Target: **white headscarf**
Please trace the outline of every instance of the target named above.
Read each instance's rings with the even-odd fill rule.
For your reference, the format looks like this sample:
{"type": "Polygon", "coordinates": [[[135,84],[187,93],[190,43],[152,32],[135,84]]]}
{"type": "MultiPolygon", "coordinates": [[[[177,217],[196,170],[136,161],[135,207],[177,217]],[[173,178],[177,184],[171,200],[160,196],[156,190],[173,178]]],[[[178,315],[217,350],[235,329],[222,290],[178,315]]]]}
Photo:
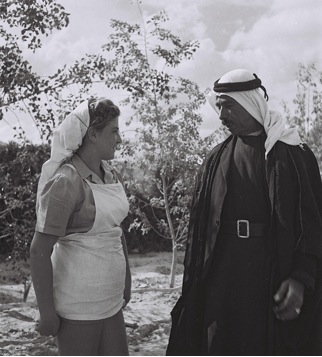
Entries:
{"type": "Polygon", "coordinates": [[[71,157],[76,150],[81,146],[83,138],[85,135],[89,126],[90,119],[88,107],[88,101],[84,101],[65,118],[64,120],[53,132],[51,151],[51,155],[48,161],[43,164],[41,174],[38,185],[37,196],[37,207],[39,198],[46,184],[54,175],[57,170],[65,159],[71,157]]]}
{"type": "MultiPolygon", "coordinates": [[[[301,144],[300,136],[295,128],[287,128],[285,120],[279,112],[270,110],[259,88],[250,90],[220,93],[216,93],[213,91],[208,94],[207,98],[210,105],[217,111],[216,104],[216,96],[220,96],[225,95],[229,96],[238,102],[242,106],[261,124],[262,124],[267,135],[267,138],[265,142],[265,158],[277,141],[281,141],[285,143],[293,146],[301,144]]],[[[218,82],[219,83],[234,83],[251,81],[255,79],[254,75],[248,71],[243,69],[238,69],[229,72],[222,76],[218,82]]]]}

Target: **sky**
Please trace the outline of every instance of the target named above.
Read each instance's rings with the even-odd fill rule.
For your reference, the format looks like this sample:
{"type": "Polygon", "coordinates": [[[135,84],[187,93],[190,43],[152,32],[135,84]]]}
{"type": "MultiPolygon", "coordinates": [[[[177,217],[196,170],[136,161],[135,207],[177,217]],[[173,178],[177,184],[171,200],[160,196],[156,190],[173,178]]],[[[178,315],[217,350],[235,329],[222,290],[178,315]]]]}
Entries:
{"type": "MultiPolygon", "coordinates": [[[[26,50],[24,54],[26,58],[32,65],[35,72],[45,76],[50,75],[65,64],[69,65],[86,54],[98,53],[111,32],[110,19],[117,19],[131,23],[142,23],[142,18],[147,19],[152,15],[162,10],[167,12],[169,20],[165,26],[184,40],[199,40],[200,46],[192,60],[183,62],[176,70],[176,74],[194,81],[198,84],[201,90],[212,87],[213,83],[226,72],[238,68],[244,68],[258,75],[266,89],[270,98],[269,104],[272,110],[282,110],[282,99],[290,105],[296,94],[296,74],[299,62],[305,65],[315,63],[318,69],[322,71],[322,0],[163,0],[141,0],[139,8],[135,0],[57,0],[70,14],[70,23],[68,27],[54,33],[44,40],[43,47],[34,54],[26,50]]],[[[202,135],[208,135],[220,125],[217,115],[208,103],[202,109],[203,122],[201,126],[202,135]]],[[[0,141],[8,142],[13,139],[14,131],[9,127],[17,124],[17,116],[8,114],[0,123],[0,141]]],[[[36,143],[40,142],[38,134],[30,118],[19,117],[20,121],[26,131],[28,139],[36,143]]],[[[104,90],[116,103],[122,99],[119,93],[104,90]]],[[[128,115],[126,110],[122,110],[120,125],[122,130],[128,115]]]]}

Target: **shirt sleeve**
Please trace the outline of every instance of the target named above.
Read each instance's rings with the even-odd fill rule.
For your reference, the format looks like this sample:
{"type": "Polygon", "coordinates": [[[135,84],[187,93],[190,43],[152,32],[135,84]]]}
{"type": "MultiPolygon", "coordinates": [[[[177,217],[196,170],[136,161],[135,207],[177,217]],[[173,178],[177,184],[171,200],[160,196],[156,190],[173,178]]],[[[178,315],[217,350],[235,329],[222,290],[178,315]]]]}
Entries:
{"type": "Polygon", "coordinates": [[[37,214],[37,221],[35,230],[39,232],[60,236],[65,236],[68,223],[76,209],[79,195],[77,184],[69,177],[63,173],[61,173],[54,176],[46,185],[39,199],[39,206],[37,214]]]}

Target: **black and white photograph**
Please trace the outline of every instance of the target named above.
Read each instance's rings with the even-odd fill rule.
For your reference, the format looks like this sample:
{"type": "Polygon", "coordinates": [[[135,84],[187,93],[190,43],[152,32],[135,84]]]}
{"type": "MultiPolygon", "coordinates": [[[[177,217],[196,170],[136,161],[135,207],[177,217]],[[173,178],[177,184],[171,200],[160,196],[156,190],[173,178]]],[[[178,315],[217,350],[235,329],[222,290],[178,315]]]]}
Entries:
{"type": "Polygon", "coordinates": [[[0,356],[269,356],[322,355],[322,1],[317,0],[0,0],[0,356]]]}

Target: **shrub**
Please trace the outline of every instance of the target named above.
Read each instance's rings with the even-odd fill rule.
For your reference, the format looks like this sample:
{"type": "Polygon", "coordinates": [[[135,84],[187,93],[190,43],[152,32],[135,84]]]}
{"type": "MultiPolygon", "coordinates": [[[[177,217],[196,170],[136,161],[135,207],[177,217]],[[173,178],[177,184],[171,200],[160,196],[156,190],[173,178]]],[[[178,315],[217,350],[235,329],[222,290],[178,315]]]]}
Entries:
{"type": "MultiPolygon", "coordinates": [[[[30,144],[20,145],[15,142],[11,142],[7,144],[0,145],[0,254],[2,257],[7,256],[17,259],[27,259],[29,256],[29,249],[31,241],[33,237],[36,220],[36,214],[35,209],[37,186],[42,164],[49,158],[50,153],[50,149],[49,145],[36,145],[30,144]]],[[[129,252],[136,251],[142,253],[153,251],[171,251],[171,241],[162,238],[152,231],[144,235],[134,230],[128,233],[128,228],[135,218],[134,214],[130,212],[123,225],[125,236],[127,243],[129,252]]]]}
{"type": "Polygon", "coordinates": [[[17,258],[23,258],[28,256],[30,243],[33,237],[36,217],[35,212],[35,208],[37,185],[42,163],[48,158],[50,149],[48,145],[38,145],[26,144],[21,146],[14,142],[10,142],[9,144],[0,146],[0,229],[1,233],[0,240],[0,254],[12,254],[17,258]]]}

